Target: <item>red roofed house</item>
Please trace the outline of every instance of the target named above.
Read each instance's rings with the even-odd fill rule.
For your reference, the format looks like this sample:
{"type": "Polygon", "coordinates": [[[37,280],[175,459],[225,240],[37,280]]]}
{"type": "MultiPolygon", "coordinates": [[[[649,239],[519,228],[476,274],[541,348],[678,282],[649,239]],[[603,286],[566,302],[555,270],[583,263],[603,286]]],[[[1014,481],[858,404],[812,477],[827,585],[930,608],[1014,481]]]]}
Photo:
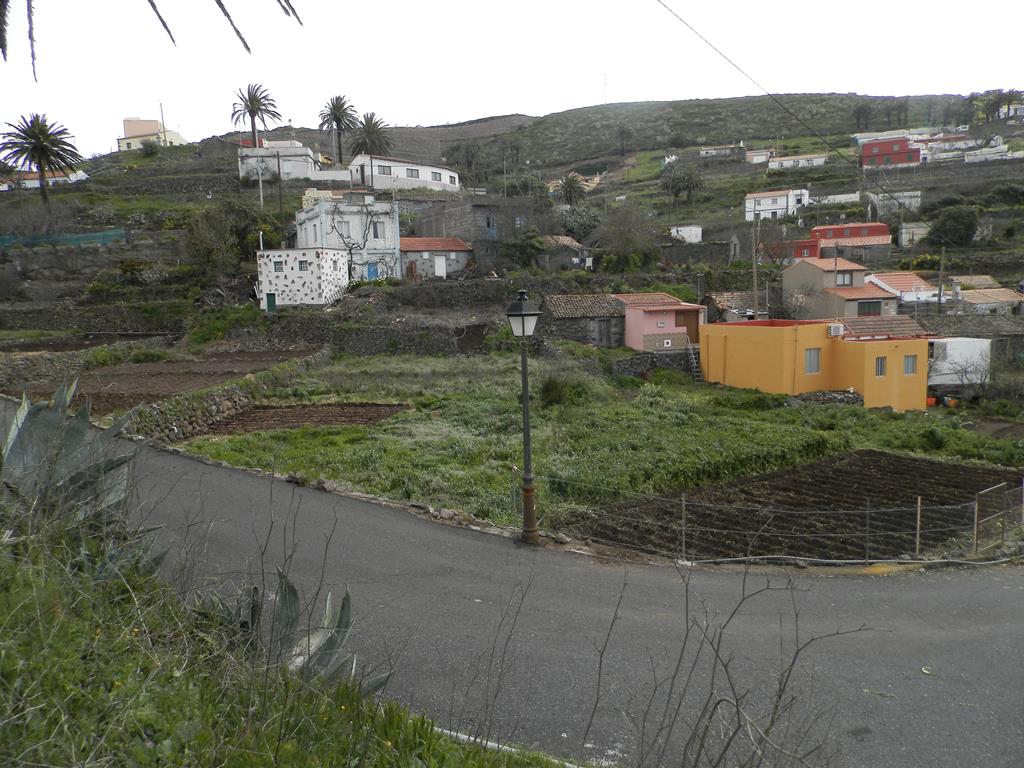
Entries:
{"type": "Polygon", "coordinates": [[[883,272],[875,273],[866,277],[866,281],[898,295],[900,303],[937,302],[939,298],[939,289],[914,273],[907,271],[898,271],[896,272],[883,272]]]}
{"type": "Polygon", "coordinates": [[[472,247],[460,239],[453,237],[400,237],[402,273],[406,278],[412,279],[428,277],[446,278],[449,273],[460,271],[468,267],[473,258],[472,247]]]}
{"type": "Polygon", "coordinates": [[[887,258],[890,254],[892,238],[888,225],[880,222],[856,222],[837,225],[823,225],[812,228],[810,233],[813,240],[817,241],[820,250],[818,255],[823,258],[839,257],[854,260],[869,260],[879,258],[887,258]]]}
{"type": "Polygon", "coordinates": [[[785,305],[792,316],[799,320],[840,318],[844,317],[893,315],[897,313],[898,295],[871,283],[865,284],[866,268],[858,264],[842,258],[819,258],[815,259],[800,259],[783,271],[783,296],[785,305]]]}
{"type": "Polygon", "coordinates": [[[862,168],[889,167],[904,165],[917,165],[921,163],[921,149],[904,136],[897,138],[882,138],[866,141],[861,144],[860,164],[862,168]]]}
{"type": "Polygon", "coordinates": [[[641,351],[654,351],[684,349],[690,344],[699,344],[701,327],[705,321],[705,306],[684,302],[665,293],[652,293],[615,294],[615,298],[623,303],[625,311],[625,346],[641,351]]]}

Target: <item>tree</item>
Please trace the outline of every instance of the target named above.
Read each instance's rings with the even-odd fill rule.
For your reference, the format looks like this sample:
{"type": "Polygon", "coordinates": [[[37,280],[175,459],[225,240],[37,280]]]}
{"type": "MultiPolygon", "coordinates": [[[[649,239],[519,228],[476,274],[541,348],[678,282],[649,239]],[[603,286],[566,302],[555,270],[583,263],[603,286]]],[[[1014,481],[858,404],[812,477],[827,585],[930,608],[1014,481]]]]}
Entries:
{"type": "Polygon", "coordinates": [[[658,228],[649,215],[634,205],[625,204],[612,209],[604,223],[600,242],[601,248],[605,253],[601,263],[601,269],[607,271],[632,271],[649,267],[658,261],[660,254],[658,228]]]}
{"type": "Polygon", "coordinates": [[[3,141],[0,145],[0,154],[5,162],[15,167],[35,168],[38,173],[41,194],[45,204],[49,207],[47,172],[73,171],[74,165],[84,160],[70,140],[71,134],[59,123],[50,123],[45,115],[32,113],[27,119],[23,116],[18,124],[7,124],[12,130],[2,134],[3,141]]]}
{"type": "Polygon", "coordinates": [[[870,130],[870,121],[872,114],[872,104],[868,101],[860,101],[853,109],[852,113],[855,120],[857,129],[870,130]]]}
{"type": "Polygon", "coordinates": [[[256,125],[257,118],[265,130],[267,130],[266,120],[281,121],[281,116],[277,109],[276,103],[266,88],[259,84],[249,84],[245,90],[239,89],[236,95],[239,100],[233,104],[232,121],[236,125],[248,120],[250,124],[253,148],[259,147],[256,125]]]}
{"type": "Polygon", "coordinates": [[[666,166],[661,176],[661,185],[672,197],[674,204],[685,191],[688,203],[692,202],[693,193],[705,189],[704,179],[700,171],[694,165],[680,166],[677,161],[666,166]]]}
{"type": "Polygon", "coordinates": [[[617,128],[617,136],[619,143],[620,156],[625,156],[626,142],[631,139],[633,135],[631,130],[628,126],[622,125],[617,128]]]}
{"type": "Polygon", "coordinates": [[[350,149],[353,154],[386,155],[390,153],[392,146],[392,141],[388,133],[388,125],[379,118],[373,112],[365,113],[352,130],[352,138],[350,142],[350,149]]]}
{"type": "Polygon", "coordinates": [[[966,246],[972,242],[978,226],[978,217],[974,208],[964,205],[947,207],[939,213],[931,224],[931,228],[927,238],[928,242],[938,245],[945,245],[966,246]]]}
{"type": "Polygon", "coordinates": [[[334,131],[336,147],[335,165],[341,165],[343,156],[342,149],[342,140],[343,134],[355,128],[357,124],[357,116],[354,108],[344,96],[338,95],[329,99],[319,116],[320,121],[319,128],[323,131],[334,131]]]}
{"type": "Polygon", "coordinates": [[[569,172],[560,178],[557,184],[556,193],[559,199],[564,203],[572,207],[581,202],[585,197],[586,193],[586,189],[580,176],[574,172],[569,172]]]}
{"type": "Polygon", "coordinates": [[[590,207],[578,206],[559,211],[554,215],[565,233],[577,240],[582,240],[594,230],[600,222],[600,215],[590,207]]]}
{"type": "Polygon", "coordinates": [[[505,257],[514,260],[526,269],[535,265],[537,257],[545,251],[545,246],[536,227],[531,227],[510,240],[503,241],[500,245],[501,254],[505,257]]]}
{"type": "MultiPolygon", "coordinates": [[[[8,53],[7,36],[10,8],[12,4],[12,0],[0,0],[0,54],[6,62],[8,53]]],[[[36,59],[34,25],[34,9],[33,0],[26,0],[28,21],[28,35],[34,79],[36,75],[36,59]]],[[[213,0],[222,12],[246,51],[251,54],[249,46],[222,0],[213,0]]],[[[149,4],[172,43],[176,42],[168,24],[160,12],[156,0],[148,0],[149,4]]],[[[302,22],[290,0],[278,0],[278,4],[286,16],[294,17],[301,26],[302,22]]]]}

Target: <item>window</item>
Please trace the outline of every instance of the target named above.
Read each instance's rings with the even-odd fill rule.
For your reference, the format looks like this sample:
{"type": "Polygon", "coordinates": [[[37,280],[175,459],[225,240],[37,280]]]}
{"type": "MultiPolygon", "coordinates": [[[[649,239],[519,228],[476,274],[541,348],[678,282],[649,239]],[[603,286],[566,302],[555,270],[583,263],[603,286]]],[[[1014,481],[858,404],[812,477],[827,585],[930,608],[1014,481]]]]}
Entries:
{"type": "Polygon", "coordinates": [[[880,316],[881,314],[882,301],[860,301],[857,306],[857,316],[880,316]]]}
{"type": "Polygon", "coordinates": [[[338,271],[339,267],[339,263],[337,259],[332,260],[332,268],[334,272],[338,271]]]}
{"type": "Polygon", "coordinates": [[[820,358],[821,348],[809,348],[805,350],[805,374],[816,374],[820,373],[820,358]]]}
{"type": "Polygon", "coordinates": [[[863,227],[865,228],[861,228],[860,233],[861,236],[868,236],[869,231],[867,227],[863,227]]]}
{"type": "Polygon", "coordinates": [[[853,281],[852,278],[852,272],[836,272],[836,286],[852,286],[853,281]]]}
{"type": "Polygon", "coordinates": [[[406,168],[406,177],[410,178],[419,179],[419,170],[412,168],[406,168]]]}
{"type": "Polygon", "coordinates": [[[872,149],[872,154],[878,154],[879,150],[879,147],[877,146],[873,146],[872,149]]]}
{"type": "Polygon", "coordinates": [[[850,235],[850,230],[849,228],[845,228],[843,232],[843,236],[845,237],[849,237],[850,235]]]}
{"type": "Polygon", "coordinates": [[[904,355],[903,361],[904,375],[916,375],[917,371],[917,355],[904,355]]]}
{"type": "Polygon", "coordinates": [[[317,241],[317,225],[313,223],[312,227],[313,235],[313,239],[314,245],[317,241]]]}
{"type": "Polygon", "coordinates": [[[449,175],[449,184],[454,185],[458,184],[457,183],[457,179],[455,175],[449,175]]]}
{"type": "Polygon", "coordinates": [[[914,157],[912,153],[908,153],[907,156],[907,160],[908,162],[912,162],[914,161],[914,157]]]}
{"type": "Polygon", "coordinates": [[[663,346],[666,348],[670,348],[672,345],[672,340],[670,339],[664,339],[663,342],[663,346]]]}
{"type": "Polygon", "coordinates": [[[875,373],[876,377],[882,377],[886,375],[887,363],[887,357],[883,356],[875,357],[875,373]]]}
{"type": "Polygon", "coordinates": [[[901,147],[902,146],[898,143],[894,143],[892,146],[892,152],[896,152],[900,151],[901,147]]]}
{"type": "Polygon", "coordinates": [[[660,328],[664,328],[666,325],[666,321],[662,320],[658,320],[660,321],[657,321],[657,327],[660,328]]]}
{"type": "Polygon", "coordinates": [[[772,198],[771,200],[771,204],[774,205],[778,204],[778,198],[772,198]]]}
{"type": "Polygon", "coordinates": [[[382,175],[392,175],[392,170],[391,166],[380,165],[377,169],[378,173],[382,175]]]}
{"type": "Polygon", "coordinates": [[[342,221],[338,223],[338,230],[340,235],[345,236],[350,236],[350,222],[346,221],[342,221]]]}
{"type": "Polygon", "coordinates": [[[275,273],[280,273],[284,272],[284,261],[273,261],[273,268],[275,273]]]}
{"type": "Polygon", "coordinates": [[[299,271],[309,271],[309,262],[305,260],[300,260],[298,263],[298,267],[299,271]]]}
{"type": "Polygon", "coordinates": [[[807,248],[802,248],[801,255],[803,257],[809,257],[809,249],[807,248]]]}
{"type": "Polygon", "coordinates": [[[377,221],[373,221],[371,225],[371,235],[373,239],[381,239],[381,223],[377,221]]]}
{"type": "Polygon", "coordinates": [[[431,172],[431,180],[435,182],[442,182],[442,174],[439,172],[431,172]]]}
{"type": "Polygon", "coordinates": [[[126,149],[131,149],[132,147],[132,146],[131,142],[126,142],[126,149]]]}

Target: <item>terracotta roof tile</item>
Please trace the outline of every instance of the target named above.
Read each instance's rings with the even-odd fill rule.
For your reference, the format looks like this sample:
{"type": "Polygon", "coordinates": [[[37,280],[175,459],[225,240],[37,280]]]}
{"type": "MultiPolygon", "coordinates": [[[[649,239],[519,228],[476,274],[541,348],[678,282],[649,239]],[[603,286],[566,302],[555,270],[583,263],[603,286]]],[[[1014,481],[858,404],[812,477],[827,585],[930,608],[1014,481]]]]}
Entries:
{"type": "Polygon", "coordinates": [[[841,319],[846,329],[846,335],[854,337],[877,336],[902,337],[913,337],[929,335],[935,335],[920,326],[913,318],[907,315],[895,315],[893,316],[878,316],[846,317],[841,319]]]}
{"type": "Polygon", "coordinates": [[[936,291],[937,287],[931,284],[913,272],[905,271],[879,272],[869,276],[872,281],[876,280],[895,291],[912,293],[916,290],[924,292],[936,291]]]}
{"type": "Polygon", "coordinates": [[[994,289],[961,290],[960,294],[960,298],[967,303],[976,304],[982,304],[1004,302],[1019,302],[1024,301],[1024,296],[1009,288],[998,288],[994,289]]]}
{"type": "Polygon", "coordinates": [[[863,300],[886,299],[895,299],[896,295],[874,285],[866,285],[862,287],[849,287],[825,288],[824,292],[836,295],[846,300],[863,300]]]}
{"type": "Polygon", "coordinates": [[[891,235],[878,235],[874,236],[848,237],[824,239],[824,238],[818,240],[821,247],[848,246],[871,246],[892,244],[891,235]]]}
{"type": "Polygon", "coordinates": [[[472,247],[460,239],[452,237],[400,237],[400,251],[405,252],[429,252],[472,251],[472,247]]]}
{"type": "Polygon", "coordinates": [[[962,286],[970,286],[970,289],[980,289],[1001,288],[1000,284],[994,278],[989,275],[979,274],[981,275],[960,275],[950,276],[949,280],[962,286]]]}
{"type": "Polygon", "coordinates": [[[841,258],[831,258],[824,257],[818,258],[801,259],[799,263],[809,264],[817,268],[827,272],[842,271],[866,271],[865,267],[849,260],[841,258]]]}
{"type": "Polygon", "coordinates": [[[660,306],[671,305],[686,308],[703,308],[702,305],[685,302],[664,292],[643,292],[640,293],[614,294],[615,298],[630,306],[639,306],[656,305],[660,306]]]}
{"type": "Polygon", "coordinates": [[[544,306],[554,319],[566,319],[594,317],[622,317],[625,312],[623,304],[610,294],[557,294],[544,296],[544,306]]]}

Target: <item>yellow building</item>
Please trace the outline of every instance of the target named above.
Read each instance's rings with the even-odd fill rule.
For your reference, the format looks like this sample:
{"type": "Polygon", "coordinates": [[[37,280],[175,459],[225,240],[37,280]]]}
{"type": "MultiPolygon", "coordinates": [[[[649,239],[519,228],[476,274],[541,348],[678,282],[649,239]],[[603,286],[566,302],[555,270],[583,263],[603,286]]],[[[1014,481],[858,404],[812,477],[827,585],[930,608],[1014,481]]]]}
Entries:
{"type": "Polygon", "coordinates": [[[767,392],[794,395],[807,392],[852,389],[863,396],[866,407],[891,407],[897,410],[917,410],[926,408],[928,361],[928,340],[921,338],[888,337],[878,338],[852,338],[844,336],[842,322],[775,320],[706,324],[701,329],[700,359],[705,380],[735,387],[756,389],[767,392]]]}

